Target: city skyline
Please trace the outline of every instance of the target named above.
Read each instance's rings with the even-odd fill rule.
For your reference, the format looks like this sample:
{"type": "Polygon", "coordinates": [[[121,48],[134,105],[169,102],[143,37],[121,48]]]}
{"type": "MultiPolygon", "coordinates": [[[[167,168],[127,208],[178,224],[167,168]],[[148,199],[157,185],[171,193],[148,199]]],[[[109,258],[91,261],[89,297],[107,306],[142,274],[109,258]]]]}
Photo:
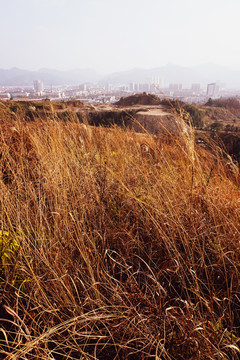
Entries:
{"type": "Polygon", "coordinates": [[[240,89],[240,69],[236,70],[230,68],[219,66],[215,64],[203,64],[199,66],[191,67],[187,68],[172,64],[168,64],[164,66],[152,69],[141,69],[137,68],[126,71],[110,73],[104,76],[93,70],[87,69],[79,69],[71,71],[62,71],[47,69],[42,69],[38,71],[31,71],[15,68],[5,70],[0,68],[0,86],[29,86],[34,80],[39,79],[46,85],[77,85],[85,83],[124,85],[128,84],[132,82],[137,83],[154,83],[153,79],[161,79],[161,86],[171,84],[180,83],[187,87],[194,83],[199,83],[203,86],[214,82],[223,83],[225,87],[233,89],[240,89]]]}
{"type": "Polygon", "coordinates": [[[7,69],[14,67],[32,70],[47,68],[62,70],[92,68],[103,74],[127,70],[136,67],[146,69],[162,66],[168,63],[174,63],[184,66],[192,66],[207,63],[215,63],[230,67],[240,67],[240,51],[238,47],[238,35],[240,31],[240,25],[238,18],[240,3],[236,0],[230,0],[226,3],[222,0],[203,1],[185,0],[158,0],[140,1],[88,0],[24,0],[20,1],[14,0],[5,1],[1,0],[1,15],[0,30],[3,35],[0,41],[1,51],[0,68],[7,69]]]}

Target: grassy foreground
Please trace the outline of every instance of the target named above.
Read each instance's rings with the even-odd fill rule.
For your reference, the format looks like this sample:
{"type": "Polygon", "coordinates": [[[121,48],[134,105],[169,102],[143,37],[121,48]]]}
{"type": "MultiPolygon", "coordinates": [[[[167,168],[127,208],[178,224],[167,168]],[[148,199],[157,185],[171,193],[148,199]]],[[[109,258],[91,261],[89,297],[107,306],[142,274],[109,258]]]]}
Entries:
{"type": "Polygon", "coordinates": [[[239,359],[240,315],[239,273],[240,269],[240,235],[239,168],[214,145],[209,151],[195,145],[193,135],[177,138],[172,137],[156,138],[118,129],[93,128],[72,122],[39,122],[26,123],[17,120],[14,124],[2,124],[0,131],[0,193],[0,287],[1,303],[0,354],[8,359],[177,359],[239,359]]]}

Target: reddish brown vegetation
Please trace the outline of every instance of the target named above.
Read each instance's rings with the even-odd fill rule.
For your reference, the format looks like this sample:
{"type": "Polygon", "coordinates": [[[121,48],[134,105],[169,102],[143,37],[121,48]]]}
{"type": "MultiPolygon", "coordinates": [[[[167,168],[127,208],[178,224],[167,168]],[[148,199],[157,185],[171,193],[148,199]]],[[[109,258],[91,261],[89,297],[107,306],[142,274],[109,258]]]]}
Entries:
{"type": "Polygon", "coordinates": [[[183,137],[156,138],[119,129],[95,128],[71,122],[40,122],[24,123],[18,118],[14,124],[3,124],[0,133],[1,156],[0,161],[1,176],[0,185],[1,196],[0,209],[1,248],[0,253],[1,319],[0,352],[9,359],[172,359],[176,360],[239,359],[240,295],[239,291],[240,237],[239,168],[211,142],[209,151],[195,145],[193,134],[186,133],[183,137]],[[11,245],[7,262],[2,259],[11,245]]]}

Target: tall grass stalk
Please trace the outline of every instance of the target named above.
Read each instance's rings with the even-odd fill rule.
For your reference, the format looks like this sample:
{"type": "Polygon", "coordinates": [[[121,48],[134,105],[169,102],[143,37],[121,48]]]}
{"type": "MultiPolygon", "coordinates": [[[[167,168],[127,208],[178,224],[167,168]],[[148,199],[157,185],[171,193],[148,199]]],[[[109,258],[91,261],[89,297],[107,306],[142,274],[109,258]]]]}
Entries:
{"type": "Polygon", "coordinates": [[[38,121],[25,123],[20,119],[14,123],[6,123],[1,126],[0,138],[1,148],[0,163],[1,175],[0,230],[8,233],[7,241],[0,237],[0,259],[3,259],[3,241],[10,245],[14,240],[19,245],[8,254],[8,262],[0,265],[1,314],[0,353],[8,359],[221,359],[239,359],[239,297],[240,231],[239,172],[214,145],[209,151],[196,145],[192,132],[179,136],[153,137],[149,134],[137,134],[128,130],[95,128],[72,121],[38,121]]]}

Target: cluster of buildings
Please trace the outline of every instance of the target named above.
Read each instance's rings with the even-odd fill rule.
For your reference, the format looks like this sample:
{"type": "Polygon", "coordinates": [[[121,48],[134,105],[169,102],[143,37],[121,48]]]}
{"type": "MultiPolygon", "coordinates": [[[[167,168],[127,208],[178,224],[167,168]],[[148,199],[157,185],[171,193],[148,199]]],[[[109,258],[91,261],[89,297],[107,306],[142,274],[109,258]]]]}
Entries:
{"type": "Polygon", "coordinates": [[[227,97],[239,95],[238,90],[227,90],[225,86],[219,82],[210,83],[204,88],[198,83],[194,83],[190,86],[186,87],[179,83],[172,83],[165,85],[163,79],[156,77],[147,82],[141,83],[134,82],[127,84],[118,84],[118,85],[102,83],[94,84],[87,84],[60,86],[45,86],[41,80],[37,79],[33,81],[33,86],[21,87],[8,87],[0,88],[0,100],[21,100],[39,100],[49,98],[47,99],[54,100],[77,99],[86,102],[97,102],[101,103],[106,102],[114,102],[122,97],[143,92],[152,93],[160,97],[166,97],[170,99],[178,99],[190,103],[204,103],[209,98],[227,97]]]}

